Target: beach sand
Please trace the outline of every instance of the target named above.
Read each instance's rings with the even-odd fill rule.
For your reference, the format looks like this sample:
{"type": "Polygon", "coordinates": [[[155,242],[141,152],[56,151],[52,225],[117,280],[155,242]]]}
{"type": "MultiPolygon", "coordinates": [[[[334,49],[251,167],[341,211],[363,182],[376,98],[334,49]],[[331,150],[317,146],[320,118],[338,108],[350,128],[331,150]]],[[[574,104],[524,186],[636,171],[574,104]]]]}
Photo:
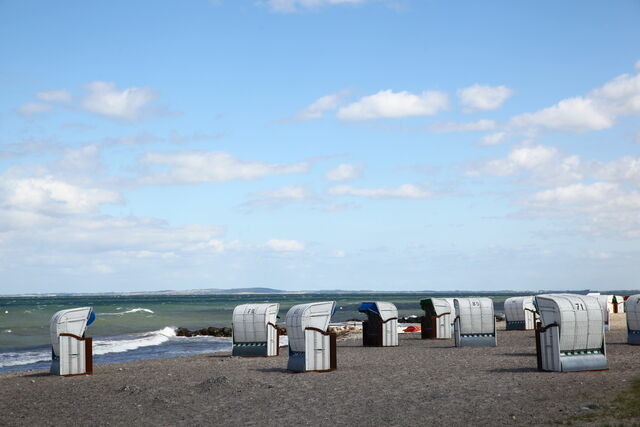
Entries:
{"type": "Polygon", "coordinates": [[[610,370],[598,372],[548,373],[536,371],[534,333],[530,331],[498,331],[498,348],[453,348],[453,340],[435,341],[419,339],[419,334],[401,334],[399,348],[363,348],[357,335],[338,341],[338,370],[326,373],[291,373],[286,370],[287,351],[274,358],[239,358],[220,353],[179,358],[95,366],[93,376],[55,377],[43,372],[16,372],[0,374],[0,425],[211,425],[281,425],[285,424],[322,425],[330,424],[349,425],[501,425],[554,423],[592,410],[583,408],[603,405],[630,384],[631,379],[640,375],[640,348],[626,345],[626,330],[615,330],[607,333],[607,346],[610,370]]]}

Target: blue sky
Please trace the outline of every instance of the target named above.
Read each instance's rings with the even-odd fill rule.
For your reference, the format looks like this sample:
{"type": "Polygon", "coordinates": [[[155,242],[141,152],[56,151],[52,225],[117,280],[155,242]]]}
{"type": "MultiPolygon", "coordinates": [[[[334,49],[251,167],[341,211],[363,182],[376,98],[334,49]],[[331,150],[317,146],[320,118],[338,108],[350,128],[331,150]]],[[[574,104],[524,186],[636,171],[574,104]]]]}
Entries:
{"type": "Polygon", "coordinates": [[[63,2],[0,1],[0,292],[88,292],[264,286],[282,289],[454,290],[629,289],[640,288],[640,28],[640,3],[633,1],[444,2],[409,0],[334,0],[63,2]]]}

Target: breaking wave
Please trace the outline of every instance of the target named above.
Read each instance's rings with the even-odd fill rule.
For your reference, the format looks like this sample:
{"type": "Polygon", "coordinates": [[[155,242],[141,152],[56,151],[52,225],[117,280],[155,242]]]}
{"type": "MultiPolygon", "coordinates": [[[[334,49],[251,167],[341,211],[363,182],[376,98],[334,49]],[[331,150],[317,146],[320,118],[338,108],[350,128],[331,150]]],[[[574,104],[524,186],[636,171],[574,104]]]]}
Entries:
{"type": "MultiPolygon", "coordinates": [[[[176,336],[176,329],[173,327],[166,327],[160,330],[118,337],[114,337],[114,339],[93,339],[93,355],[101,355],[111,353],[122,353],[144,347],[156,346],[164,343],[176,336]]],[[[40,362],[51,361],[51,350],[48,348],[44,350],[34,351],[12,352],[0,353],[0,368],[13,366],[28,365],[40,362]]]]}
{"type": "Polygon", "coordinates": [[[136,334],[133,338],[113,340],[94,340],[93,353],[95,355],[124,352],[137,349],[143,347],[154,346],[159,345],[167,341],[176,336],[176,330],[172,327],[165,327],[164,329],[146,333],[136,334]]]}
{"type": "Polygon", "coordinates": [[[98,315],[103,316],[121,316],[127,314],[133,313],[142,312],[153,314],[154,314],[154,311],[144,308],[136,308],[122,312],[112,313],[98,313],[98,315]]]}

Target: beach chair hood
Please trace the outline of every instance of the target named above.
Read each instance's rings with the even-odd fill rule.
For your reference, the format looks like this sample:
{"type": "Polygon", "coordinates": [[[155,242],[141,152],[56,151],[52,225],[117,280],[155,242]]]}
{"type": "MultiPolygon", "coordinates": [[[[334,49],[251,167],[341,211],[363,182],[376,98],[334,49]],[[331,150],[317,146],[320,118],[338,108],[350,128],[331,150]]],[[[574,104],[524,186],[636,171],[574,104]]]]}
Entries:
{"type": "Polygon", "coordinates": [[[515,297],[507,298],[504,303],[505,316],[507,321],[524,321],[526,313],[525,310],[535,312],[535,307],[533,303],[534,299],[533,296],[519,296],[515,297]]]}
{"type": "Polygon", "coordinates": [[[326,301],[295,305],[287,312],[286,319],[287,332],[290,350],[296,352],[305,352],[305,328],[311,328],[317,329],[323,332],[326,332],[330,322],[331,316],[334,311],[335,305],[335,301],[326,301]]]}
{"type": "Polygon", "coordinates": [[[624,309],[626,313],[628,332],[628,344],[640,345],[640,294],[630,296],[626,301],[624,309]]]}
{"type": "Polygon", "coordinates": [[[451,300],[451,304],[447,299],[443,298],[428,298],[420,301],[421,308],[425,311],[436,316],[441,316],[447,313],[453,314],[455,311],[451,300]]]}
{"type": "Polygon", "coordinates": [[[391,303],[387,302],[365,302],[360,305],[357,311],[368,314],[369,313],[374,313],[380,316],[381,319],[384,323],[390,319],[398,317],[398,311],[395,305],[391,303]]]}
{"type": "Polygon", "coordinates": [[[559,325],[559,343],[561,352],[568,352],[592,350],[599,350],[603,345],[604,340],[603,317],[603,311],[597,297],[572,294],[548,294],[535,296],[536,304],[540,313],[540,321],[543,328],[553,324],[559,325]]]}
{"type": "Polygon", "coordinates": [[[460,318],[460,334],[495,334],[495,322],[493,302],[490,298],[459,298],[454,301],[457,316],[460,318]]]}
{"type": "Polygon", "coordinates": [[[275,327],[279,308],[279,303],[263,303],[261,304],[245,304],[236,306],[233,312],[232,318],[233,336],[234,343],[267,342],[268,327],[269,323],[275,327]]]}
{"type": "Polygon", "coordinates": [[[95,314],[92,309],[92,307],[79,307],[81,308],[76,308],[59,311],[52,316],[50,327],[50,334],[53,351],[56,356],[59,355],[59,341],[58,336],[61,334],[66,333],[75,335],[79,337],[83,337],[87,326],[91,324],[95,318],[95,314]]]}

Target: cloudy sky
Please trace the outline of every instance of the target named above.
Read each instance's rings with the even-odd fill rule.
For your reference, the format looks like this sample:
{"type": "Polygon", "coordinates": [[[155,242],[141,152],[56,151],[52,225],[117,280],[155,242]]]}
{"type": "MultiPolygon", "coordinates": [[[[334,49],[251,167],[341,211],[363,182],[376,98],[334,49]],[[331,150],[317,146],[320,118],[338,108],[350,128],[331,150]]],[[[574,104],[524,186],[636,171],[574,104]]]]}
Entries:
{"type": "Polygon", "coordinates": [[[340,0],[40,1],[0,0],[0,292],[87,292],[263,286],[291,290],[311,289],[438,290],[636,289],[640,287],[640,7],[639,1],[517,1],[340,0]]]}

